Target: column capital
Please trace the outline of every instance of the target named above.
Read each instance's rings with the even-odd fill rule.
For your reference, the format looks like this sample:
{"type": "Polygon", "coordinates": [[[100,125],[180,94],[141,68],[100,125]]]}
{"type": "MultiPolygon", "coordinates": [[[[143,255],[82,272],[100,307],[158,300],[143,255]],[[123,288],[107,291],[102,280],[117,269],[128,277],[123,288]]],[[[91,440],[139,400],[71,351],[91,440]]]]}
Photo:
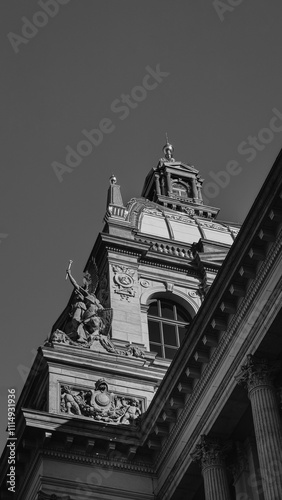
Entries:
{"type": "Polygon", "coordinates": [[[258,358],[250,354],[247,357],[247,363],[241,366],[241,372],[235,376],[235,379],[239,385],[243,385],[246,389],[247,388],[249,393],[254,389],[260,386],[272,386],[272,382],[273,374],[276,370],[276,367],[270,365],[267,359],[263,358],[258,358]]]}
{"type": "Polygon", "coordinates": [[[218,439],[210,438],[205,435],[201,435],[201,439],[200,443],[196,446],[195,451],[191,453],[192,460],[200,463],[202,470],[208,467],[219,466],[224,466],[224,460],[228,452],[231,448],[231,442],[222,442],[218,439]]]}

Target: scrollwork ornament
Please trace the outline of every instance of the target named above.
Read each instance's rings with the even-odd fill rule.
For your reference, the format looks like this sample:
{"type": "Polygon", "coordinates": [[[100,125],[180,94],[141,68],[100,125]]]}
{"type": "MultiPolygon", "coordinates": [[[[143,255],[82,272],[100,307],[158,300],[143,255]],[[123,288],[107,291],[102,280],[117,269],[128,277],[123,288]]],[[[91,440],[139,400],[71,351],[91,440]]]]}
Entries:
{"type": "Polygon", "coordinates": [[[150,282],[148,280],[144,279],[140,279],[140,285],[145,288],[148,288],[150,286],[150,282]]]}

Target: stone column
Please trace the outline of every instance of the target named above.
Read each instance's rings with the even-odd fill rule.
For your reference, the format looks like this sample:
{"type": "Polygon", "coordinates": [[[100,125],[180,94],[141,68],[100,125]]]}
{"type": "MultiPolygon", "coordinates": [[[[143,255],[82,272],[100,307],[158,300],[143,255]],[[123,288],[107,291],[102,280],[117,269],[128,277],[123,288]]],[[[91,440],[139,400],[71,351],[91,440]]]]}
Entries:
{"type": "Polygon", "coordinates": [[[271,379],[271,374],[273,371],[265,359],[257,359],[252,354],[247,357],[247,363],[241,367],[241,373],[235,377],[238,383],[246,386],[251,404],[252,410],[261,476],[265,500],[276,500],[282,498],[282,428],[275,391],[271,379]]]}
{"type": "Polygon", "coordinates": [[[172,192],[172,185],[171,176],[170,172],[168,172],[166,173],[167,187],[167,193],[166,193],[168,197],[172,192]]]}
{"type": "Polygon", "coordinates": [[[230,447],[230,444],[222,445],[218,440],[207,438],[204,434],[201,438],[201,443],[196,446],[196,450],[191,454],[192,460],[200,462],[204,482],[205,496],[205,500],[231,500],[230,491],[227,479],[226,468],[224,460],[226,452],[230,447]]]}
{"type": "Polygon", "coordinates": [[[155,175],[156,191],[159,196],[161,194],[160,181],[160,176],[159,174],[155,174],[155,175]]]}
{"type": "Polygon", "coordinates": [[[194,199],[198,199],[198,191],[197,187],[196,180],[194,177],[192,180],[192,189],[193,197],[194,199]]]}
{"type": "Polygon", "coordinates": [[[202,192],[201,193],[202,185],[202,184],[199,179],[197,179],[196,184],[198,192],[198,200],[199,198],[202,202],[203,201],[202,192]]]}

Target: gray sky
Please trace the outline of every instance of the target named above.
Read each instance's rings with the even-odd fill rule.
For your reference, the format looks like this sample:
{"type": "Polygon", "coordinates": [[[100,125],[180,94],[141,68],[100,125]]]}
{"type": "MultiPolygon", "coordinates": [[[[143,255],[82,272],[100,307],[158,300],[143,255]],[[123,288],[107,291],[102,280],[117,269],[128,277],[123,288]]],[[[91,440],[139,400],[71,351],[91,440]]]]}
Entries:
{"type": "Polygon", "coordinates": [[[72,286],[64,278],[69,258],[73,260],[73,273],[78,281],[97,235],[103,226],[109,175],[115,172],[125,201],[140,195],[145,176],[161,155],[166,131],[175,148],[175,158],[196,165],[208,184],[209,204],[221,207],[220,219],[242,223],[281,147],[282,131],[281,0],[225,0],[221,2],[209,0],[59,0],[55,8],[53,1],[42,0],[41,4],[50,6],[44,17],[38,0],[5,0],[0,3],[1,47],[1,146],[0,247],[1,315],[2,335],[0,373],[0,450],[6,441],[7,405],[7,389],[13,387],[20,391],[27,371],[33,360],[33,350],[43,343],[69,298],[72,286]],[[81,140],[85,140],[82,130],[89,131],[101,127],[107,130],[90,154],[86,154],[75,168],[66,164],[67,145],[76,150],[81,140]],[[60,181],[52,166],[55,161],[66,166],[60,181]],[[164,76],[153,78],[157,65],[164,76]],[[30,21],[44,26],[32,28],[30,21]],[[129,93],[131,101],[121,102],[129,93]],[[145,84],[155,88],[144,89],[145,84]]]}

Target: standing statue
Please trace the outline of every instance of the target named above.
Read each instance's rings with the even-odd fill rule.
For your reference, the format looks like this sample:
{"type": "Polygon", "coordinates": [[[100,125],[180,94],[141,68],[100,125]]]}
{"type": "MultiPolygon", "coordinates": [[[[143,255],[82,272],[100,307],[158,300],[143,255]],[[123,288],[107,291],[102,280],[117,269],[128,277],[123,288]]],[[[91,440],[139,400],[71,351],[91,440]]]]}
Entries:
{"type": "Polygon", "coordinates": [[[105,310],[98,299],[95,294],[98,282],[98,276],[95,268],[94,281],[89,273],[85,273],[84,282],[83,286],[80,286],[73,277],[71,273],[71,265],[72,261],[70,261],[66,274],[66,279],[68,278],[74,287],[76,301],[73,303],[70,315],[71,319],[67,327],[67,333],[73,341],[74,340],[80,343],[88,343],[103,331],[106,325],[102,318],[105,310]]]}

